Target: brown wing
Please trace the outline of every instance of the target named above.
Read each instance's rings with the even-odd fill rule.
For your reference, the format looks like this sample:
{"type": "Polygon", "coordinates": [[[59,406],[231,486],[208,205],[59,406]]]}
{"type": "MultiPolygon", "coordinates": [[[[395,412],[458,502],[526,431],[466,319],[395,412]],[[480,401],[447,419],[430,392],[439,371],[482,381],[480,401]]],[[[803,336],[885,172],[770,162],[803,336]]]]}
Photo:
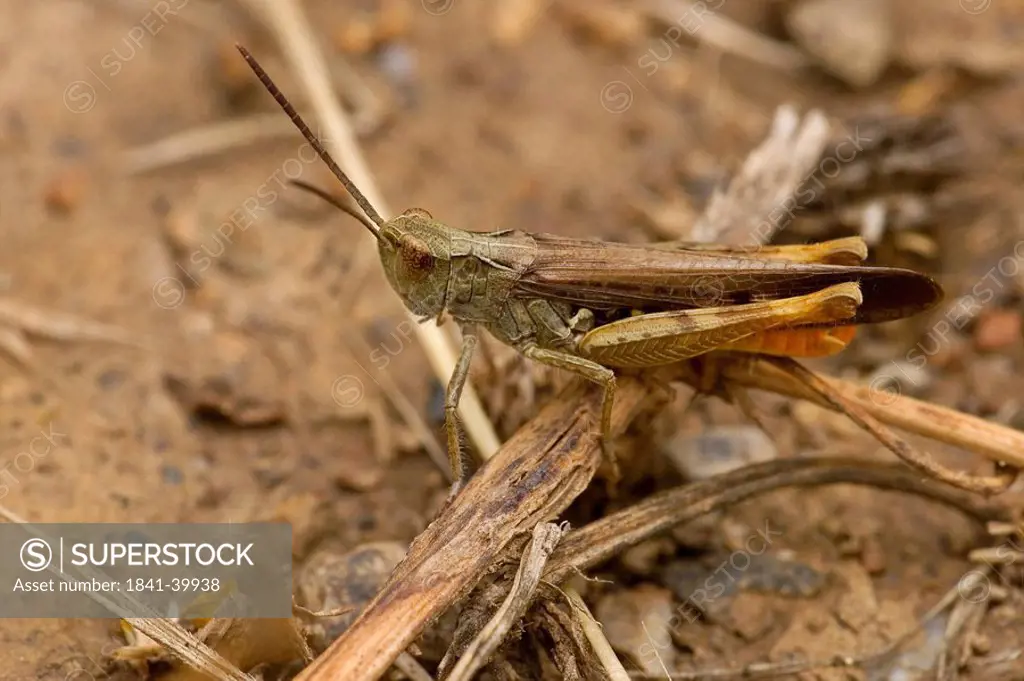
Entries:
{"type": "Polygon", "coordinates": [[[877,323],[906,317],[934,306],[942,297],[942,289],[930,277],[910,270],[879,267],[803,264],[686,249],[673,250],[586,239],[569,239],[553,235],[533,234],[538,253],[512,290],[514,295],[557,299],[598,310],[632,309],[647,312],[686,308],[730,305],[803,295],[834,284],[853,281],[860,281],[864,300],[852,323],[877,323]]]}

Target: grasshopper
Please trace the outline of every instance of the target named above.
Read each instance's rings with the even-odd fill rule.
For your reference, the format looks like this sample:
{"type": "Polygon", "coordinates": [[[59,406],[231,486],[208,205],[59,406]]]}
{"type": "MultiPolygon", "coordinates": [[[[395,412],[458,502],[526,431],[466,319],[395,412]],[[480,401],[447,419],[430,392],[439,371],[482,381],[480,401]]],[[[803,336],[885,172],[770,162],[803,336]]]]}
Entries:
{"type": "Polygon", "coordinates": [[[457,492],[470,474],[461,450],[456,410],[482,328],[529,359],[574,373],[603,387],[599,434],[607,456],[617,370],[657,367],[722,350],[804,358],[828,356],[842,350],[851,340],[857,325],[890,321],[925,311],[941,301],[943,290],[930,277],[911,270],[863,265],[868,247],[858,236],[805,245],[735,247],[683,242],[629,244],[512,230],[473,232],[451,227],[415,207],[386,222],[344,173],[255,59],[242,46],[237,47],[255,74],[365,214],[361,215],[328,193],[296,181],[361,222],[375,237],[386,278],[409,310],[423,321],[442,320],[446,311],[459,325],[463,336],[461,352],[445,393],[445,421],[448,451],[457,492]]]}

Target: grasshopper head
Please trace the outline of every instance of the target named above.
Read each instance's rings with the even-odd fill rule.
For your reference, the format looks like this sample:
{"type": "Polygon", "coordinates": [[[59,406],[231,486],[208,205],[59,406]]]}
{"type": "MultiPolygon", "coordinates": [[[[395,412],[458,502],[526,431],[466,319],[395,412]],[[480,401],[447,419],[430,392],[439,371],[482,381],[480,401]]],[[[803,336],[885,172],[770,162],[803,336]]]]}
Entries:
{"type": "Polygon", "coordinates": [[[451,271],[451,248],[448,228],[436,221],[423,209],[411,209],[386,223],[369,201],[343,171],[269,76],[245,48],[237,44],[238,50],[267,90],[296,126],[321,159],[347,190],[364,214],[359,214],[339,199],[306,183],[292,179],[292,183],[315,194],[360,221],[377,239],[381,260],[389,282],[413,313],[426,317],[439,317],[445,308],[449,275],[451,271]]]}
{"type": "Polygon", "coordinates": [[[451,264],[451,250],[448,229],[433,220],[429,213],[421,209],[410,209],[381,226],[378,241],[379,252],[383,268],[392,287],[402,298],[406,306],[415,314],[427,317],[438,317],[445,308],[451,264]]]}

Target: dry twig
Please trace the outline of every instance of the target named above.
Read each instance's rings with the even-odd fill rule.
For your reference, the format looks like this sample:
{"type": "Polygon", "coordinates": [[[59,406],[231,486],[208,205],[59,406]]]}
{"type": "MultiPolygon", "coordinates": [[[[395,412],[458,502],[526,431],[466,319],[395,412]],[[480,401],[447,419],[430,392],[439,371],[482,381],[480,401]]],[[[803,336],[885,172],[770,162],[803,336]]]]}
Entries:
{"type": "Polygon", "coordinates": [[[589,642],[611,681],[628,681],[629,677],[603,632],[600,625],[594,617],[580,595],[575,589],[568,587],[565,591],[575,614],[589,642]]]}
{"type": "MultiPolygon", "coordinates": [[[[318,41],[302,11],[298,0],[249,0],[250,5],[273,32],[289,64],[297,75],[325,132],[324,143],[380,215],[386,218],[390,213],[357,144],[354,133],[345,114],[333,93],[326,63],[318,47],[318,41]]],[[[468,384],[462,394],[459,410],[466,431],[483,458],[488,458],[498,449],[499,441],[476,393],[468,384]]],[[[419,323],[406,309],[406,316],[412,321],[419,340],[438,379],[445,383],[455,367],[455,354],[438,327],[419,323]]],[[[369,262],[375,252],[364,234],[356,246],[350,279],[361,281],[368,270],[369,262]]],[[[352,297],[341,294],[339,298],[346,301],[352,297]]]]}
{"type": "MultiPolygon", "coordinates": [[[[971,639],[977,630],[988,608],[990,593],[986,593],[984,598],[959,598],[950,614],[943,637],[944,648],[938,660],[936,674],[937,681],[954,681],[970,656],[971,639]]],[[[968,590],[985,587],[981,582],[988,580],[991,569],[987,565],[968,574],[965,578],[973,580],[973,584],[968,585],[968,590]]]]}
{"type": "Polygon", "coordinates": [[[664,676],[655,676],[638,672],[630,675],[635,679],[682,681],[698,681],[714,679],[744,679],[748,680],[770,678],[818,669],[878,668],[891,660],[895,652],[900,650],[922,630],[925,625],[951,606],[963,599],[962,592],[964,581],[971,573],[960,578],[954,586],[947,590],[943,597],[918,620],[915,626],[878,650],[855,656],[838,655],[830,659],[814,660],[798,660],[773,663],[757,662],[737,668],[718,668],[691,670],[673,670],[664,676]]]}
{"type": "Polygon", "coordinates": [[[556,583],[605,560],[642,541],[675,526],[758,495],[789,486],[801,487],[843,483],[868,486],[921,496],[958,509],[981,522],[1009,518],[1009,512],[1004,506],[987,502],[975,495],[926,479],[903,465],[882,464],[854,459],[820,458],[816,459],[786,459],[751,465],[704,481],[662,492],[635,505],[568,533],[552,556],[544,580],[556,583]]]}
{"type": "Polygon", "coordinates": [[[793,108],[787,106],[778,108],[767,138],[750,153],[724,193],[716,190],[702,215],[692,229],[691,239],[696,241],[751,245],[765,244],[783,224],[775,214],[784,209],[811,170],[819,161],[829,139],[830,127],[823,114],[817,111],[810,111],[802,121],[793,108]]]}
{"type": "Polygon", "coordinates": [[[766,37],[733,21],[720,13],[712,11],[704,2],[695,2],[691,0],[661,0],[649,3],[649,11],[652,16],[671,26],[682,25],[698,39],[724,52],[743,57],[752,61],[785,71],[796,71],[807,68],[810,63],[801,51],[789,45],[766,37]]]}
{"type": "Polygon", "coordinates": [[[542,523],[535,526],[532,538],[525,551],[508,596],[497,611],[464,652],[448,677],[449,681],[470,681],[479,670],[485,665],[504,640],[510,630],[525,613],[532,600],[545,565],[565,530],[554,523],[542,523]]]}
{"type": "MultiPolygon", "coordinates": [[[[599,392],[577,384],[564,391],[516,434],[476,474],[427,529],[413,543],[405,560],[400,564],[382,590],[347,631],[332,646],[298,677],[299,681],[325,681],[338,678],[354,681],[375,679],[387,669],[393,659],[419,635],[427,625],[465,597],[512,543],[519,540],[535,526],[558,516],[588,485],[601,460],[600,446],[593,430],[599,410],[599,392]]],[[[615,429],[623,429],[648,394],[639,380],[621,380],[614,411],[615,429]]]]}
{"type": "MultiPolygon", "coordinates": [[[[1024,433],[968,414],[905,396],[881,392],[874,388],[831,377],[818,377],[847,402],[852,403],[882,423],[972,452],[992,461],[1017,468],[1024,468],[1024,433]]],[[[806,401],[838,411],[836,407],[795,377],[764,357],[729,355],[729,361],[720,363],[718,376],[722,381],[739,386],[763,390],[806,401]]],[[[681,365],[681,379],[695,387],[703,385],[704,373],[697,362],[681,365]]]]}
{"type": "MultiPolygon", "coordinates": [[[[198,638],[140,601],[130,594],[121,592],[86,591],[89,597],[109,610],[110,614],[120,616],[133,627],[161,645],[169,652],[193,669],[197,670],[219,681],[255,681],[253,677],[244,673],[198,638]],[[151,617],[141,618],[133,615],[149,612],[151,617]]],[[[8,522],[17,524],[38,537],[46,539],[45,534],[37,530],[24,519],[0,505],[0,516],[8,522]]],[[[89,567],[82,567],[81,572],[86,578],[104,582],[111,581],[102,572],[89,567]]],[[[50,565],[47,569],[62,579],[70,579],[50,565]]]]}
{"type": "Polygon", "coordinates": [[[1018,476],[1015,469],[1004,470],[1000,476],[974,476],[958,471],[953,471],[939,464],[927,453],[919,451],[880,423],[866,411],[853,402],[846,399],[826,381],[790,358],[769,358],[765,360],[775,364],[799,380],[821,397],[833,408],[845,414],[858,425],[868,432],[909,465],[937,479],[960,488],[988,495],[1006,491],[1018,476]]]}
{"type": "Polygon", "coordinates": [[[276,113],[270,114],[257,114],[252,116],[215,123],[187,130],[124,152],[121,157],[124,172],[130,175],[141,174],[234,149],[260,139],[290,136],[294,134],[294,127],[290,121],[276,113]]]}

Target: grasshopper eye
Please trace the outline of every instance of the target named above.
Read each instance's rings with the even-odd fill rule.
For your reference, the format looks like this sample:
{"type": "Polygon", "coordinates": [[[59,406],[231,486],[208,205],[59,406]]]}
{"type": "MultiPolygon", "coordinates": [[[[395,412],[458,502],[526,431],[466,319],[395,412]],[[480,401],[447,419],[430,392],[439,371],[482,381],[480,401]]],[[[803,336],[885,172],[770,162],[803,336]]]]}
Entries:
{"type": "Polygon", "coordinates": [[[427,211],[423,209],[419,208],[410,208],[402,213],[401,216],[404,217],[413,218],[432,219],[432,215],[427,211]]]}
{"type": "Polygon", "coordinates": [[[401,239],[399,246],[403,263],[408,273],[414,276],[422,276],[433,269],[435,260],[426,243],[414,236],[407,235],[401,239]]]}

